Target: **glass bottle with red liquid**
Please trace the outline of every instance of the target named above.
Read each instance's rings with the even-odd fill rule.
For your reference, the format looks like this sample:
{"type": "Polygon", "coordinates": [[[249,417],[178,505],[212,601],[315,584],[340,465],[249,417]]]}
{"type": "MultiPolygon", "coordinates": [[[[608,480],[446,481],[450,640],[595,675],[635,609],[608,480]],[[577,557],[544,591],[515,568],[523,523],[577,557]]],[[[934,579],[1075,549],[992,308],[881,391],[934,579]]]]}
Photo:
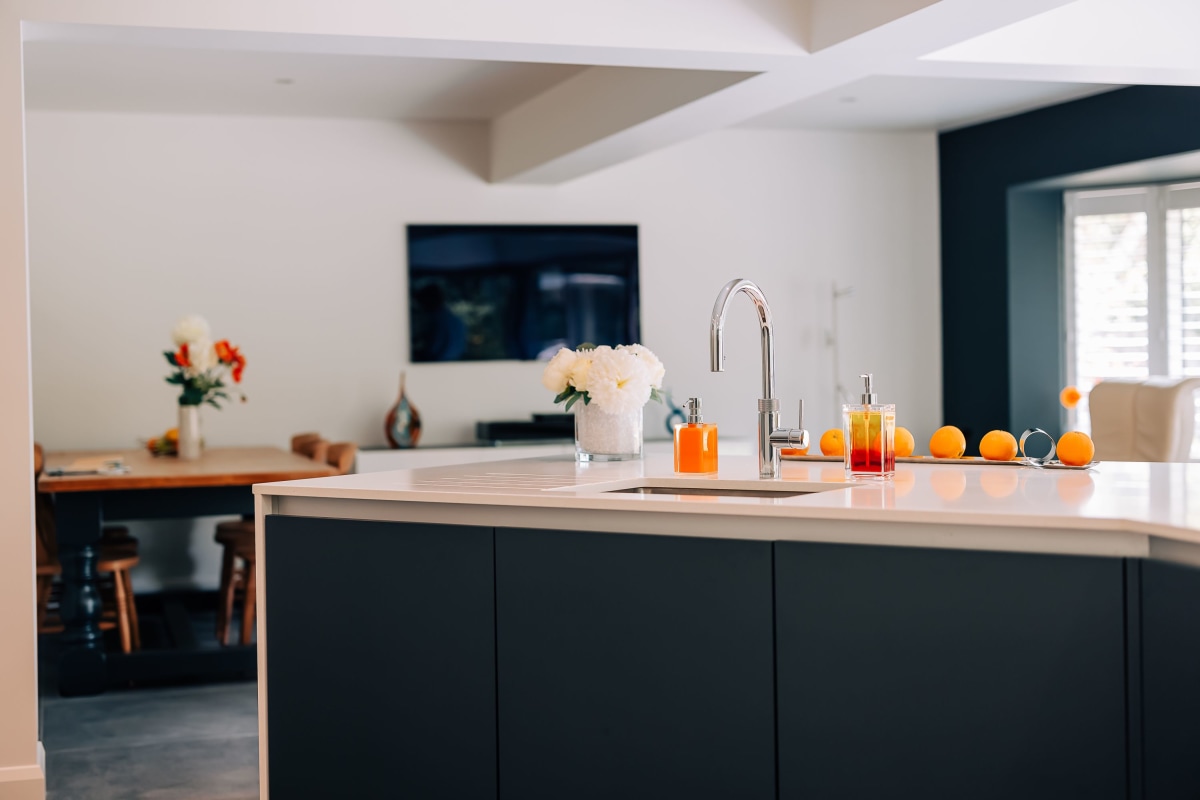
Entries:
{"type": "Polygon", "coordinates": [[[847,476],[853,478],[891,479],[895,473],[895,404],[879,404],[878,395],[873,392],[873,374],[864,374],[864,392],[859,403],[843,405],[844,464],[847,476]]]}

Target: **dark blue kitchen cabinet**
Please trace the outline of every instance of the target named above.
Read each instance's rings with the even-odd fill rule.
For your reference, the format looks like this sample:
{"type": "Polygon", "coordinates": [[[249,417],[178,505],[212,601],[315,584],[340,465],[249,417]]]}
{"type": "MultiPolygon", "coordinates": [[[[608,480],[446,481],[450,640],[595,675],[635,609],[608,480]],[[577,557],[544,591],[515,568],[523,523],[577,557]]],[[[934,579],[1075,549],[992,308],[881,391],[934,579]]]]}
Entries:
{"type": "Polygon", "coordinates": [[[672,800],[774,800],[775,790],[771,544],[760,542],[641,535],[497,529],[496,554],[500,797],[506,800],[672,800]]]}
{"type": "Polygon", "coordinates": [[[884,797],[1001,799],[1122,798],[1128,797],[1125,640],[1123,560],[1112,559],[802,543],[776,543],[776,582],[779,779],[780,800],[849,800],[884,797]]]}
{"type": "Polygon", "coordinates": [[[1141,605],[1138,616],[1141,627],[1140,677],[1134,686],[1141,689],[1141,703],[1134,706],[1135,713],[1140,707],[1143,735],[1142,760],[1146,800],[1194,800],[1200,796],[1200,568],[1151,561],[1135,562],[1139,572],[1135,579],[1141,586],[1141,605]]]}
{"type": "Polygon", "coordinates": [[[266,522],[266,611],[269,792],[273,800],[300,798],[410,798],[460,800],[494,800],[497,791],[493,542],[492,528],[272,516],[266,522]]]}
{"type": "Polygon", "coordinates": [[[1200,792],[1200,569],[1148,560],[443,525],[269,516],[265,536],[269,790],[273,798],[399,797],[525,800],[678,799],[809,800],[895,797],[996,799],[1183,800],[1200,792]]]}

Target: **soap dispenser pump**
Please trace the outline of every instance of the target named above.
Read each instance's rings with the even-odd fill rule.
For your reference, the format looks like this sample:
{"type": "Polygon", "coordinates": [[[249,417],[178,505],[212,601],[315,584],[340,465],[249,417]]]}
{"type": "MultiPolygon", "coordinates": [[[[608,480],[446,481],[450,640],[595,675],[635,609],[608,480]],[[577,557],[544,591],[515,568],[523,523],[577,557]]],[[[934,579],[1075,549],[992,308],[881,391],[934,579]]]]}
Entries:
{"type": "Polygon", "coordinates": [[[864,390],[858,404],[846,404],[843,409],[844,463],[847,475],[854,478],[892,478],[895,473],[895,404],[880,404],[873,383],[873,373],[860,375],[864,382],[864,390]]]}
{"type": "Polygon", "coordinates": [[[701,398],[689,398],[685,406],[688,422],[676,424],[674,431],[674,466],[677,473],[709,474],[718,472],[718,445],[717,426],[703,422],[701,398]]]}

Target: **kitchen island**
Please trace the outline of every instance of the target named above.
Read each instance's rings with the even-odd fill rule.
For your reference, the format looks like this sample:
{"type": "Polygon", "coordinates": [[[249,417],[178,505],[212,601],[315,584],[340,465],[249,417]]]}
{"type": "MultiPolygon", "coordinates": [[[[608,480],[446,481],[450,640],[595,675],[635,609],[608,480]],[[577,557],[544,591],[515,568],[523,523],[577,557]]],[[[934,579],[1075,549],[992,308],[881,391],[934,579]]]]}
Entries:
{"type": "Polygon", "coordinates": [[[725,457],[718,477],[673,475],[669,458],[582,466],[562,457],[345,476],[257,486],[259,598],[260,758],[263,797],[644,798],[1172,798],[1200,794],[1200,524],[1200,465],[1104,464],[1089,472],[1010,466],[903,464],[891,483],[847,483],[837,462],[785,462],[780,480],[758,481],[754,459],[725,457]]]}

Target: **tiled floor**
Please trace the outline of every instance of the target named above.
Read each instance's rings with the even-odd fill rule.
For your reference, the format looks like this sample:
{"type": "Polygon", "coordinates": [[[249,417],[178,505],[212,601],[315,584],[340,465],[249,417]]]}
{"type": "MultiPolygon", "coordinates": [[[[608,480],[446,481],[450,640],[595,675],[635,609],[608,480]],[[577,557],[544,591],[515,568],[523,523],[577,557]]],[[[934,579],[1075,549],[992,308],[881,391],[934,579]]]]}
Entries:
{"type": "Polygon", "coordinates": [[[47,755],[48,800],[178,800],[200,798],[207,800],[245,800],[258,797],[257,770],[257,698],[255,682],[243,682],[191,687],[147,688],[111,692],[92,698],[43,698],[43,740],[47,755]]]}
{"type": "MultiPolygon", "coordinates": [[[[56,692],[58,637],[39,636],[39,678],[42,712],[41,731],[46,754],[48,800],[249,800],[258,797],[257,764],[257,684],[253,680],[196,685],[135,688],[109,691],[96,697],[60,698],[56,692]]],[[[213,613],[201,611],[191,614],[195,631],[204,646],[215,646],[213,613]]],[[[155,639],[154,619],[143,617],[143,639],[155,639]]]]}

